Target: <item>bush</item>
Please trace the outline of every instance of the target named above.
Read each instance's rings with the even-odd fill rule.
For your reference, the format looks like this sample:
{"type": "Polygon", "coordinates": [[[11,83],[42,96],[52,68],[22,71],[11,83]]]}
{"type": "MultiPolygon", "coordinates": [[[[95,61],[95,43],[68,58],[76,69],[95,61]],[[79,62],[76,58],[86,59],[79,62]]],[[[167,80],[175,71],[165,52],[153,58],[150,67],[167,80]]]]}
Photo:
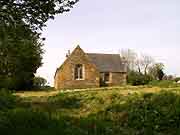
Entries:
{"type": "MultiPolygon", "coordinates": [[[[110,134],[118,134],[118,133],[123,135],[126,133],[122,133],[121,129],[125,129],[127,132],[128,130],[127,135],[178,135],[180,132],[179,126],[180,122],[180,97],[177,93],[163,91],[157,94],[151,93],[146,93],[142,95],[137,94],[133,94],[130,96],[128,98],[123,104],[117,102],[110,105],[104,110],[95,115],[94,117],[97,121],[101,121],[101,123],[108,122],[108,126],[107,124],[102,125],[103,127],[99,127],[100,125],[96,125],[97,131],[99,128],[103,129],[108,128],[112,129],[112,133],[110,134]],[[131,129],[134,132],[130,133],[131,129]],[[116,127],[118,128],[116,131],[116,127]]],[[[103,131],[106,132],[108,131],[103,131]]]]}
{"type": "Polygon", "coordinates": [[[144,96],[143,97],[145,98],[133,101],[133,103],[129,104],[129,108],[128,112],[129,112],[128,122],[128,126],[136,129],[142,132],[142,134],[155,134],[169,132],[169,134],[174,135],[178,134],[180,118],[180,97],[174,93],[168,92],[160,92],[162,93],[152,95],[144,96]]]}
{"type": "MultiPolygon", "coordinates": [[[[16,108],[9,107],[6,111],[0,111],[0,134],[5,135],[17,134],[20,135],[47,135],[51,134],[54,135],[58,134],[69,135],[120,135],[178,135],[180,131],[179,127],[180,121],[180,96],[174,92],[168,92],[164,91],[159,93],[145,93],[147,94],[131,93],[127,96],[121,95],[121,92],[117,91],[92,91],[90,92],[62,93],[56,96],[50,97],[44,100],[39,100],[41,97],[37,100],[31,101],[29,106],[16,106],[16,108]]],[[[27,100],[23,101],[27,103],[27,100]]]]}
{"type": "Polygon", "coordinates": [[[157,86],[163,88],[177,87],[179,85],[173,81],[169,80],[154,80],[150,82],[149,81],[149,85],[153,86],[157,86]]]}
{"type": "Polygon", "coordinates": [[[0,92],[0,110],[5,110],[13,108],[16,106],[16,100],[17,100],[16,96],[12,95],[13,94],[9,91],[4,89],[1,89],[0,92]]]}
{"type": "Polygon", "coordinates": [[[132,84],[130,85],[136,85],[134,86],[139,85],[143,85],[147,84],[152,80],[150,76],[148,75],[144,75],[141,73],[134,71],[130,71],[128,74],[128,78],[127,79],[128,83],[132,84]]]}
{"type": "Polygon", "coordinates": [[[70,96],[68,96],[62,93],[60,93],[60,94],[54,97],[50,97],[48,100],[49,103],[53,105],[51,106],[55,106],[59,108],[69,108],[67,109],[74,108],[79,108],[81,105],[80,98],[72,95],[70,96]]]}
{"type": "Polygon", "coordinates": [[[174,80],[177,82],[180,81],[180,77],[176,77],[174,80]]]}
{"type": "Polygon", "coordinates": [[[41,77],[34,77],[33,80],[33,87],[36,89],[42,89],[46,88],[47,80],[45,78],[41,77]]]}
{"type": "Polygon", "coordinates": [[[49,113],[43,111],[30,109],[15,108],[17,109],[10,110],[6,112],[0,112],[0,134],[5,135],[10,135],[14,134],[21,135],[51,135],[49,134],[56,135],[80,135],[81,133],[78,128],[77,128],[72,125],[71,125],[69,121],[73,119],[71,117],[59,116],[55,118],[55,115],[54,117],[49,113]]]}
{"type": "Polygon", "coordinates": [[[5,77],[0,75],[0,88],[8,89],[12,89],[14,86],[15,88],[16,82],[15,78],[5,77]]]}

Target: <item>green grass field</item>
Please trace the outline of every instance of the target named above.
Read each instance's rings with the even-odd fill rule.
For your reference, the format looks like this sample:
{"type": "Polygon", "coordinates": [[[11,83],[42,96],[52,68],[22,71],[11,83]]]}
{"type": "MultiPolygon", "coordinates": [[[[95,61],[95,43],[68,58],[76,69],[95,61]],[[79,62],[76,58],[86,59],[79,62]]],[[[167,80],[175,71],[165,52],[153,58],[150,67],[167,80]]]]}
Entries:
{"type": "Polygon", "coordinates": [[[48,91],[46,92],[41,91],[39,92],[20,92],[15,94],[16,96],[6,93],[1,92],[1,96],[0,101],[7,104],[0,104],[0,134],[5,135],[9,134],[10,135],[14,134],[23,135],[47,135],[51,134],[54,135],[58,134],[67,135],[180,135],[180,87],[176,86],[175,87],[135,86],[125,86],[123,87],[117,87],[94,89],[90,89],[73,92],[48,91]]]}

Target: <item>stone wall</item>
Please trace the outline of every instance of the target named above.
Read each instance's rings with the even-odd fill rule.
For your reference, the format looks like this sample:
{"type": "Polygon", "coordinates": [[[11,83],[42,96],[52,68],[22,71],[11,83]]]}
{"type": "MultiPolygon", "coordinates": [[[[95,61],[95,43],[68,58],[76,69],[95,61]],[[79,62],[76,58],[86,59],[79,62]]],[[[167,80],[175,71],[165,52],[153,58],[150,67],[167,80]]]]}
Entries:
{"type": "Polygon", "coordinates": [[[111,73],[112,75],[112,79],[111,86],[114,85],[112,86],[125,85],[127,82],[127,73],[111,73]]]}
{"type": "MultiPolygon", "coordinates": [[[[127,80],[127,74],[126,73],[116,72],[118,73],[114,72],[110,72],[109,75],[109,82],[105,82],[101,81],[101,86],[116,86],[125,85],[127,80]]],[[[100,79],[103,80],[102,77],[103,79],[103,74],[105,73],[101,72],[100,75],[100,79]]]]}
{"type": "Polygon", "coordinates": [[[80,47],[77,47],[57,71],[55,77],[54,85],[56,89],[60,89],[83,88],[95,87],[99,87],[99,73],[97,69],[96,70],[96,66],[91,63],[86,55],[80,47]],[[74,77],[74,69],[76,64],[82,64],[84,68],[84,74],[85,78],[82,80],[75,80],[74,77]]]}

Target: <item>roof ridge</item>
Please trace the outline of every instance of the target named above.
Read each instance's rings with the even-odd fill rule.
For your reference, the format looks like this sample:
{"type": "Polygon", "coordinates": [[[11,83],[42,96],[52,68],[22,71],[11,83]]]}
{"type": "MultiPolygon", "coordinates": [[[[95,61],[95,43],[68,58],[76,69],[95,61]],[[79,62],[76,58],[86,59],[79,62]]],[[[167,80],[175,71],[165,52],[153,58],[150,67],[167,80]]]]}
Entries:
{"type": "Polygon", "coordinates": [[[100,54],[105,55],[121,55],[117,53],[118,54],[114,53],[115,54],[111,53],[84,53],[87,54],[97,54],[102,55],[100,54]]]}

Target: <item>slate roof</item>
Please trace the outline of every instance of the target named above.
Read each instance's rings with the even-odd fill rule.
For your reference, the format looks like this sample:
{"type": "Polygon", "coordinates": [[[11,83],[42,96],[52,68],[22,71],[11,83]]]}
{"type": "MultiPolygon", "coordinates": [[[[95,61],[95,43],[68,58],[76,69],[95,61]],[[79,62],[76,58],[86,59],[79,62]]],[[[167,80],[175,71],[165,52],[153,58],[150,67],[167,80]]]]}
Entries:
{"type": "Polygon", "coordinates": [[[126,67],[126,62],[122,60],[119,54],[108,54],[92,53],[86,53],[89,58],[93,64],[95,64],[99,71],[102,72],[127,72],[126,67]]]}

